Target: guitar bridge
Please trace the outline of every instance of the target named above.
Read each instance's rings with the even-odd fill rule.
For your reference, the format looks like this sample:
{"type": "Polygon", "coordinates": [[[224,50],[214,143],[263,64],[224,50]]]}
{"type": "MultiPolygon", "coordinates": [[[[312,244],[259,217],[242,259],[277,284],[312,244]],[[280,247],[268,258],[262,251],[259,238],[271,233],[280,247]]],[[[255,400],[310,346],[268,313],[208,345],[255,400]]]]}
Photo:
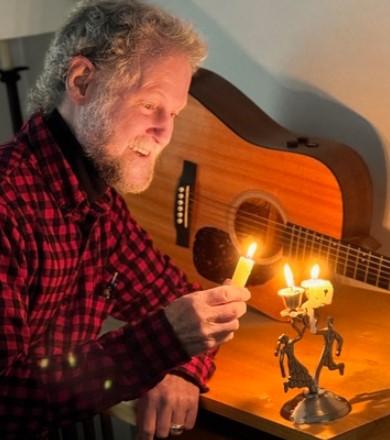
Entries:
{"type": "Polygon", "coordinates": [[[174,208],[174,221],[176,232],[176,244],[183,247],[189,247],[190,235],[191,211],[191,204],[192,206],[191,198],[193,194],[196,180],[196,175],[197,165],[190,161],[183,161],[183,169],[176,190],[174,208]]]}

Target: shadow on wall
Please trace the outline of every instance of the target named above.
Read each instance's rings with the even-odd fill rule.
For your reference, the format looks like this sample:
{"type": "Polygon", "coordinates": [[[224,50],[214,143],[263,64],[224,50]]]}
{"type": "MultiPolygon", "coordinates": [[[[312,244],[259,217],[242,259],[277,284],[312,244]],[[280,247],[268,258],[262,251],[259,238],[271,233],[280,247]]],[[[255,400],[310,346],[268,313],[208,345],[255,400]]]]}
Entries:
{"type": "MultiPolygon", "coordinates": [[[[204,66],[216,72],[235,85],[262,109],[280,124],[292,131],[307,135],[331,139],[350,146],[361,155],[368,166],[373,183],[374,211],[371,230],[372,235],[382,243],[382,252],[390,255],[390,237],[383,225],[385,209],[387,177],[384,145],[372,125],[360,115],[313,86],[287,76],[275,76],[246,54],[245,50],[216,22],[191,0],[187,0],[184,11],[181,0],[173,0],[168,3],[172,10],[181,11],[181,15],[195,23],[197,27],[209,42],[209,57],[204,66]]],[[[297,51],[294,55],[294,62],[299,63],[297,51]]],[[[302,58],[306,55],[302,48],[302,58]]]]}

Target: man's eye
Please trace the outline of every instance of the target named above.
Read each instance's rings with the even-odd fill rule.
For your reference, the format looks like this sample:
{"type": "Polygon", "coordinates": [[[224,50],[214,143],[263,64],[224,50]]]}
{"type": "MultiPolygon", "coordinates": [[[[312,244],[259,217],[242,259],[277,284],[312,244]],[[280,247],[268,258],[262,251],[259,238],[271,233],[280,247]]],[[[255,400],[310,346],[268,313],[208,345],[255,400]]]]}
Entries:
{"type": "Polygon", "coordinates": [[[156,107],[151,103],[144,103],[144,108],[147,110],[152,110],[156,107]]]}

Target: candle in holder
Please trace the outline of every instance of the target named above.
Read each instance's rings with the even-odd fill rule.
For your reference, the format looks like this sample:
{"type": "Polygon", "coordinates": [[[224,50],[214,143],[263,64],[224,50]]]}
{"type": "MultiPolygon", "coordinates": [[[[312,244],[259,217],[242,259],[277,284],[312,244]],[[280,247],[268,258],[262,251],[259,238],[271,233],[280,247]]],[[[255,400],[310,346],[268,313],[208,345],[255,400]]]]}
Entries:
{"type": "Polygon", "coordinates": [[[232,280],[235,285],[240,287],[244,287],[249,277],[254,264],[253,256],[258,245],[254,242],[248,248],[246,257],[241,256],[238,262],[233,275],[232,280]]]}
{"type": "Polygon", "coordinates": [[[286,281],[288,287],[284,288],[278,290],[278,294],[283,300],[284,305],[286,309],[291,310],[295,310],[301,305],[302,297],[304,290],[303,288],[294,285],[294,280],[292,271],[289,265],[285,263],[284,268],[284,273],[286,281]]]}
{"type": "Polygon", "coordinates": [[[318,263],[312,267],[311,272],[311,279],[305,280],[301,282],[301,287],[305,289],[305,293],[309,303],[312,308],[316,308],[321,307],[325,305],[330,305],[332,302],[334,289],[330,281],[318,278],[320,269],[318,263]]]}

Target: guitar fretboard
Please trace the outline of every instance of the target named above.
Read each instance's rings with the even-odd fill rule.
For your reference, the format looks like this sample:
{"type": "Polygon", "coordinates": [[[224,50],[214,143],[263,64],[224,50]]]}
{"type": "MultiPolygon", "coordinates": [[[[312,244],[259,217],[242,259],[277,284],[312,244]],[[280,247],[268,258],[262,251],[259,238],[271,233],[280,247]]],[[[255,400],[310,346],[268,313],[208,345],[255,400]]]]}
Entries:
{"type": "Polygon", "coordinates": [[[327,262],[328,267],[333,269],[336,273],[379,287],[389,290],[390,286],[390,258],[352,244],[347,243],[291,223],[287,223],[282,238],[282,244],[285,255],[298,260],[312,257],[316,257],[327,262]]]}

